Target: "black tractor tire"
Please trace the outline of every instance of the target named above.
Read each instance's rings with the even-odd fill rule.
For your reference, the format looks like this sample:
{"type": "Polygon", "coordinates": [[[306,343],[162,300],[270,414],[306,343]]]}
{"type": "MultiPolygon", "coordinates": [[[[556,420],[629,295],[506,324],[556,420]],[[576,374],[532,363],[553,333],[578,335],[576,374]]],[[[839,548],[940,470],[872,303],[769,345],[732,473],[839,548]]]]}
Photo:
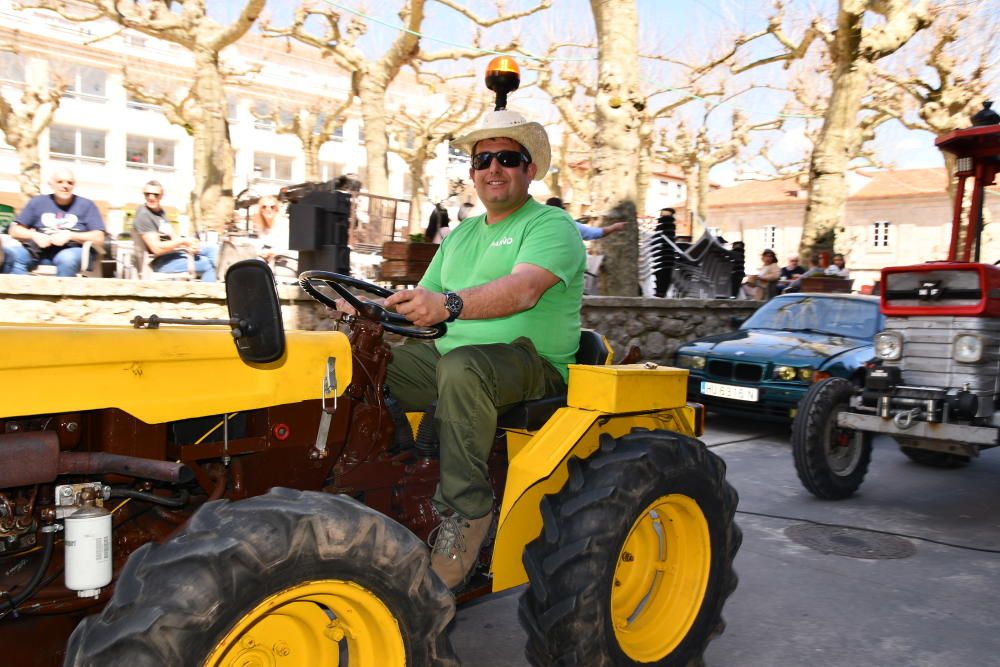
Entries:
{"type": "MultiPolygon", "coordinates": [[[[454,598],[429,568],[429,551],[415,535],[391,519],[346,496],[276,487],[266,494],[238,502],[216,501],[202,506],[176,536],[161,544],[148,543],[133,553],[119,577],[112,598],[100,614],[86,618],[71,635],[65,665],[76,667],[127,667],[200,666],[221,650],[226,651],[226,664],[319,664],[314,652],[333,651],[334,663],[356,667],[397,667],[365,658],[361,649],[353,653],[359,626],[364,641],[371,642],[380,630],[357,620],[369,611],[352,599],[334,601],[329,589],[309,595],[307,586],[341,586],[336,591],[361,591],[390,617],[394,645],[405,651],[405,665],[455,667],[459,665],[445,631],[454,614],[454,598]],[[300,590],[307,592],[281,606],[272,601],[300,590]],[[254,641],[250,633],[271,632],[268,642],[254,641]],[[338,617],[330,608],[349,609],[338,617]],[[295,632],[284,633],[295,622],[295,632]],[[273,641],[277,629],[281,642],[273,641]]],[[[210,666],[222,663],[213,657],[210,666]]]]}
{"type": "Polygon", "coordinates": [[[900,444],[900,451],[911,460],[918,464],[929,467],[943,469],[954,469],[963,467],[969,464],[971,460],[970,456],[922,449],[900,444]]]}
{"type": "Polygon", "coordinates": [[[733,519],[739,496],[725,480],[725,464],[699,441],[673,432],[636,429],[619,439],[602,434],[599,450],[587,459],[573,458],[568,461],[568,480],[559,492],[542,499],[543,533],[526,547],[523,558],[530,585],[519,600],[519,618],[528,635],[526,657],[534,666],[627,667],[635,666],[682,667],[698,663],[709,641],[723,631],[722,608],[738,583],[732,562],[743,538],[733,519]],[[653,549],[632,550],[635,536],[644,533],[652,538],[653,549]],[[680,524],[696,525],[698,540],[680,540],[680,524]],[[662,501],[683,503],[692,512],[676,514],[662,501]],[[653,646],[639,650],[632,632],[639,632],[653,646]],[[620,598],[625,590],[640,591],[628,605],[620,598]],[[675,577],[670,569],[696,576],[675,577]]]}
{"type": "Polygon", "coordinates": [[[839,413],[849,408],[849,399],[857,389],[850,381],[840,378],[829,378],[813,385],[802,399],[792,426],[792,447],[796,471],[800,480],[806,489],[818,498],[832,500],[848,498],[859,488],[868,470],[872,451],[872,435],[862,431],[860,442],[855,439],[856,431],[837,427],[836,420],[839,413]]]}

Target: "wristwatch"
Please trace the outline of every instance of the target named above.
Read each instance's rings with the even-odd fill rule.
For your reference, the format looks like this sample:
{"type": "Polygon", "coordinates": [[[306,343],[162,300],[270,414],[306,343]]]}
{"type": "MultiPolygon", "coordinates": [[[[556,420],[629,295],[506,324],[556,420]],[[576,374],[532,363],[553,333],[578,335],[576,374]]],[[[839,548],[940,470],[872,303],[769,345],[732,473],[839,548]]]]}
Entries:
{"type": "Polygon", "coordinates": [[[444,321],[450,323],[457,319],[461,313],[464,306],[464,303],[461,297],[455,292],[445,292],[444,294],[446,298],[445,303],[445,307],[449,313],[449,317],[444,321]]]}

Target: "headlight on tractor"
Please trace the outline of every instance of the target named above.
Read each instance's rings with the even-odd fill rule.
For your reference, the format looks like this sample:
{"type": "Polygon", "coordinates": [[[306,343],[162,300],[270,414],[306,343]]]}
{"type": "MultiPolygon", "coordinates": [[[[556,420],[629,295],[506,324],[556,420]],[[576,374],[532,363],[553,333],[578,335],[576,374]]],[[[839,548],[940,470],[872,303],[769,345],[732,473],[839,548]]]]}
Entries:
{"type": "Polygon", "coordinates": [[[683,368],[689,368],[699,370],[705,367],[706,358],[702,356],[683,354],[677,354],[677,366],[683,368]]]}
{"type": "Polygon", "coordinates": [[[874,340],[875,354],[878,359],[887,360],[898,360],[901,356],[903,342],[902,335],[897,332],[881,332],[876,335],[874,340]]]}
{"type": "Polygon", "coordinates": [[[975,363],[982,360],[984,348],[983,340],[981,336],[973,334],[960,334],[953,340],[952,351],[954,360],[963,363],[975,363]]]}

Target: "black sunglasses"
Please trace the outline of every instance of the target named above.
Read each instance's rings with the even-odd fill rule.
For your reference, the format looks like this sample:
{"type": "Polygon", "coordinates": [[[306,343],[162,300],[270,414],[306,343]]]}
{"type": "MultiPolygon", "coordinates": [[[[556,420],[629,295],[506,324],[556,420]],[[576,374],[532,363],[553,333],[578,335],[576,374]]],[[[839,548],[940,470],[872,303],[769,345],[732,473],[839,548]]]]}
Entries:
{"type": "Polygon", "coordinates": [[[143,194],[148,197],[151,196],[160,198],[162,195],[161,193],[149,192],[144,192],[143,194]]]}
{"type": "Polygon", "coordinates": [[[471,165],[473,169],[478,170],[485,169],[489,167],[494,157],[496,157],[500,165],[507,168],[513,168],[523,164],[531,164],[531,157],[526,152],[511,150],[503,150],[493,152],[486,151],[475,154],[472,158],[471,165]]]}

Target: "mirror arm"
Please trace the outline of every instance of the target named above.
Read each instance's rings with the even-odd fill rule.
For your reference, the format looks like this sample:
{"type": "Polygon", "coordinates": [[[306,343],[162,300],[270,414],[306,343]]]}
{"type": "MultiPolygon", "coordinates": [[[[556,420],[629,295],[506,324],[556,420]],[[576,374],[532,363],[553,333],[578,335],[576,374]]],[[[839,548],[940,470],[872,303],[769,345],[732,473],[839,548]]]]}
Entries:
{"type": "Polygon", "coordinates": [[[255,327],[248,321],[235,318],[223,319],[195,319],[163,318],[154,314],[147,318],[140,316],[135,317],[130,321],[135,328],[158,329],[161,324],[204,325],[223,325],[232,327],[234,337],[245,335],[254,335],[255,327]]]}

